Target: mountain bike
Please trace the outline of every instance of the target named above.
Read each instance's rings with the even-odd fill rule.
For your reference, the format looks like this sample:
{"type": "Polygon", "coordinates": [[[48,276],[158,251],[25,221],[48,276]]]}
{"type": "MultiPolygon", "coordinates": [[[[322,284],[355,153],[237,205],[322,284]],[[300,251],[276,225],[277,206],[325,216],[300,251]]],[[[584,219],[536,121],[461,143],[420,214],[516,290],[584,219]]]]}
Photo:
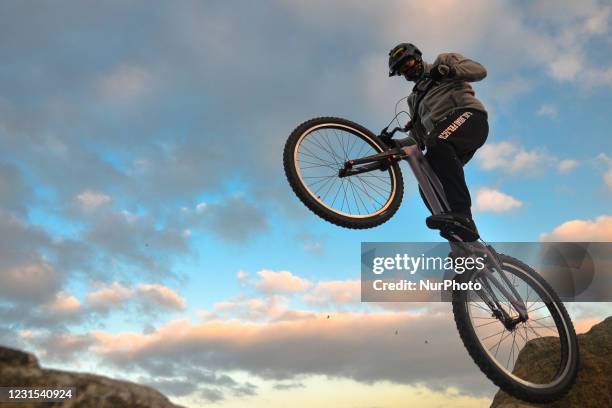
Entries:
{"type": "MultiPolygon", "coordinates": [[[[575,381],[579,364],[578,342],[572,322],[562,302],[548,283],[531,268],[515,258],[496,252],[494,248],[483,241],[463,242],[457,231],[462,225],[451,222],[439,228],[440,234],[450,242],[454,254],[483,257],[485,268],[455,275],[457,282],[479,282],[482,289],[452,292],[452,304],[455,322],[461,338],[471,357],[485,375],[505,392],[528,402],[550,402],[558,399],[567,393],[575,381]]],[[[300,124],[290,135],[285,146],[283,156],[285,174],[294,192],[304,205],[321,218],[338,226],[356,229],[372,228],[389,220],[399,208],[403,194],[403,177],[398,163],[406,159],[434,215],[449,212],[450,208],[441,183],[425,159],[422,144],[410,134],[399,147],[388,147],[385,141],[391,140],[395,133],[407,130],[399,126],[390,131],[388,126],[377,135],[357,123],[336,117],[319,117],[300,124]]]]}

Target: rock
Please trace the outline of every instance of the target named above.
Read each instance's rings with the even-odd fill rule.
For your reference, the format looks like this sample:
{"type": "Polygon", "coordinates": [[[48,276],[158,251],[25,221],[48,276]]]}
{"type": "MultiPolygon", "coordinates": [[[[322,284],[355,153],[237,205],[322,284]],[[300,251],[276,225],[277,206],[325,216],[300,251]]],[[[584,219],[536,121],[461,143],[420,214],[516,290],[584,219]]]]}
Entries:
{"type": "MultiPolygon", "coordinates": [[[[500,390],[494,397],[491,408],[532,408],[545,406],[550,407],[578,407],[583,408],[598,407],[612,407],[612,315],[600,323],[592,327],[588,333],[578,335],[580,354],[580,368],[576,382],[568,394],[560,400],[549,404],[530,404],[517,399],[500,390]]],[[[517,361],[515,370],[520,370],[529,363],[529,353],[546,353],[547,344],[541,342],[530,350],[524,349],[525,353],[521,352],[517,361]]]]}
{"type": "Polygon", "coordinates": [[[72,408],[90,407],[107,408],[181,408],[169,401],[167,397],[152,388],[125,381],[114,380],[106,377],[91,374],[71,372],[41,368],[35,356],[21,351],[0,346],[0,386],[7,387],[34,387],[38,386],[46,388],[71,388],[76,389],[72,399],[62,402],[48,403],[38,402],[0,403],[3,408],[8,408],[13,406],[17,408],[47,408],[51,407],[72,408]]]}

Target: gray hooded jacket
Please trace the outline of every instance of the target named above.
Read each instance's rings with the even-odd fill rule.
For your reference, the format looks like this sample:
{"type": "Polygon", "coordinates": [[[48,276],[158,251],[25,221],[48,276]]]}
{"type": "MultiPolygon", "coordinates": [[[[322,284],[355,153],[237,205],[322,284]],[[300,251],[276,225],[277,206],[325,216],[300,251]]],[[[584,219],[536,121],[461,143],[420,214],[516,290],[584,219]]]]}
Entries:
{"type": "Polygon", "coordinates": [[[417,138],[425,143],[432,137],[431,133],[437,124],[443,120],[455,110],[469,108],[478,110],[486,113],[485,107],[475,96],[474,90],[468,82],[478,81],[486,77],[486,69],[480,64],[457,53],[445,53],[438,56],[433,64],[424,63],[424,71],[428,73],[434,65],[442,64],[447,65],[450,69],[449,75],[440,81],[436,81],[426,78],[417,81],[408,99],[410,114],[413,119],[413,125],[412,132],[417,138]],[[415,117],[415,106],[418,101],[418,111],[415,117]],[[418,120],[414,120],[418,116],[418,120]]]}

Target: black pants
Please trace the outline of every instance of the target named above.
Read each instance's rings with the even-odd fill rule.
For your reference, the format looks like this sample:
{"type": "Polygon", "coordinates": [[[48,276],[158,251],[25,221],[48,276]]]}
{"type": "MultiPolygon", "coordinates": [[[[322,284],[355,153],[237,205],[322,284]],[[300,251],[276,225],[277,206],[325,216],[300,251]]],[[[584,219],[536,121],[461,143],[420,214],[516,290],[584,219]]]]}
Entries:
{"type": "MultiPolygon", "coordinates": [[[[442,183],[446,195],[452,212],[460,213],[471,217],[471,200],[469,191],[465,181],[463,167],[473,156],[477,149],[483,145],[487,139],[489,127],[486,113],[470,109],[456,111],[437,126],[424,156],[442,183]]],[[[420,191],[422,198],[431,212],[431,209],[425,200],[424,194],[420,191]]]]}

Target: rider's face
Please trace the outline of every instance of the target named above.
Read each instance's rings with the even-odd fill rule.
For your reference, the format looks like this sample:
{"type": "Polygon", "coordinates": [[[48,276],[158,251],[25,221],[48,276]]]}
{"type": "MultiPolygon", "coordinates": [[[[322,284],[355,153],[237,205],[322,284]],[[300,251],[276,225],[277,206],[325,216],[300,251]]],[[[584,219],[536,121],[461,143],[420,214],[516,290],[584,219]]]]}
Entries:
{"type": "Polygon", "coordinates": [[[400,73],[408,80],[414,80],[416,74],[418,70],[418,65],[417,61],[413,58],[408,58],[401,67],[400,69],[400,73]]]}

